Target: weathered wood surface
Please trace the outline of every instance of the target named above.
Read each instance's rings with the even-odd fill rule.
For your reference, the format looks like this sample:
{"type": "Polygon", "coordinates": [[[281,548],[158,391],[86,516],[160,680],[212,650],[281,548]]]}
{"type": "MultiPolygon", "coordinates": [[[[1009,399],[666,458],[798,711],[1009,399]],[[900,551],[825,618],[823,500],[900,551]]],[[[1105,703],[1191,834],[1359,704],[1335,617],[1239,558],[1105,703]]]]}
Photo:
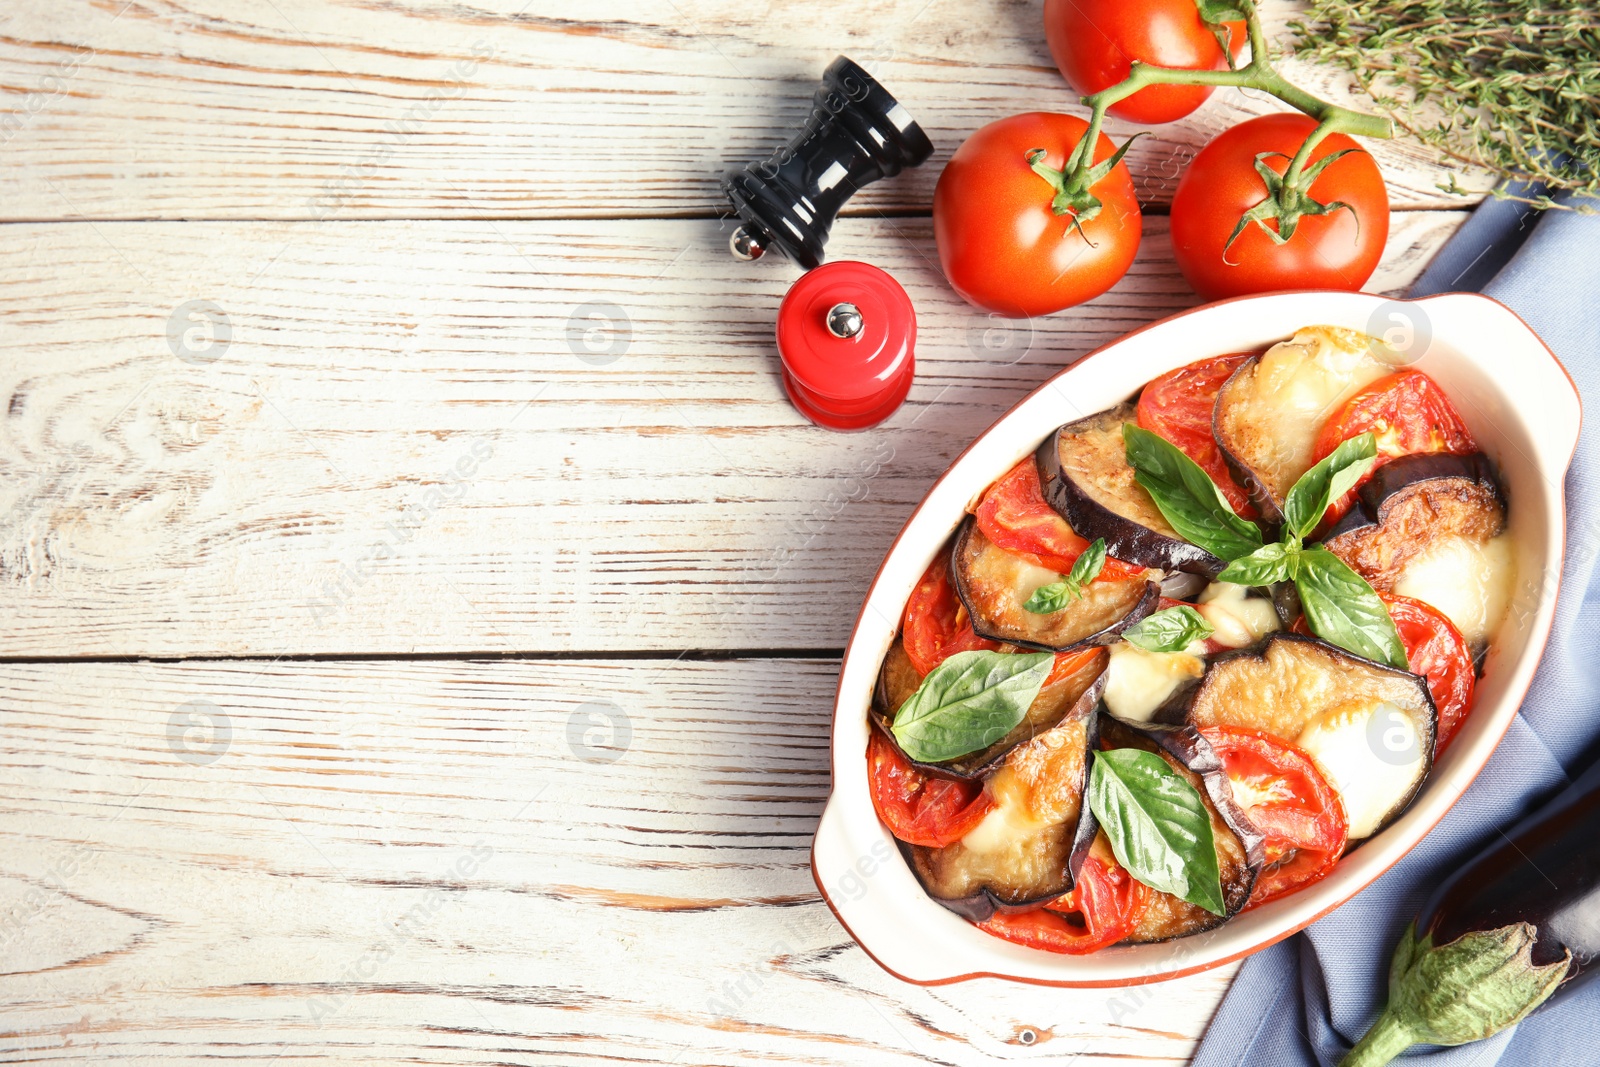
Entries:
{"type": "MultiPolygon", "coordinates": [[[[239,655],[842,647],[869,576],[922,493],[966,444],[1031,388],[1089,349],[1197,301],[1173,268],[1164,218],[1149,218],[1141,258],[1114,291],[1087,306],[1031,323],[993,320],[968,308],[942,283],[926,219],[853,219],[839,227],[838,252],[881,264],[906,285],[920,312],[918,381],[906,406],[881,428],[861,435],[830,435],[806,424],[784,399],[770,337],[775,309],[794,272],[782,263],[739,264],[726,254],[717,220],[510,222],[31,224],[8,226],[0,250],[0,542],[0,655],[239,655]]],[[[1398,212],[1377,290],[1403,287],[1461,219],[1456,212],[1398,212]]]]}
{"type": "MultiPolygon", "coordinates": [[[[368,3],[353,0],[28,0],[0,12],[0,219],[173,218],[658,217],[723,211],[715,179],[726,166],[766,157],[802,121],[821,70],[836,53],[850,53],[883,80],[928,130],[938,154],[921,169],[869,189],[851,205],[856,212],[926,211],[941,164],[968,134],[987,122],[1024,110],[1081,110],[1044,47],[1038,0],[858,0],[847,5],[741,0],[491,0],[466,6],[425,0],[368,3]]],[[[1227,89],[1184,122],[1153,129],[1128,156],[1144,200],[1161,205],[1169,200],[1183,161],[1217,133],[1247,117],[1284,108],[1276,101],[1227,89]]],[[[1471,201],[1439,191],[1449,174],[1414,145],[1375,145],[1396,207],[1461,207],[1471,201]]],[[[1291,60],[1284,71],[1309,89],[1347,98],[1338,75],[1291,60]]],[[[1267,8],[1279,39],[1294,5],[1280,0],[1267,8]]],[[[1483,179],[1458,172],[1462,185],[1483,190],[1483,179]]],[[[1120,139],[1138,127],[1114,122],[1109,131],[1120,139]]]]}
{"type": "Polygon", "coordinates": [[[1026,1054],[1030,1063],[1183,1063],[1232,969],[1134,991],[1058,991],[983,980],[934,990],[904,985],[876,968],[821,905],[808,869],[808,844],[827,789],[827,726],[836,662],[756,659],[736,663],[455,661],[3,665],[0,674],[0,1058],[9,1063],[274,1064],[788,1063],[985,1064],[1026,1054]]]}
{"type": "MultiPolygon", "coordinates": [[[[867,581],[908,513],[955,453],[1027,391],[1086,351],[1197,301],[1173,267],[1164,212],[1183,162],[1220,129],[1279,105],[1231,92],[1138,143],[1129,158],[1149,213],[1141,259],[1116,290],[1087,306],[1029,324],[991,320],[960,303],[940,279],[926,212],[941,163],[974,128],[1024,109],[1078,110],[1041,44],[1038,0],[867,0],[847,5],[711,0],[484,0],[19,0],[0,8],[0,520],[0,858],[0,1061],[72,1064],[793,1064],[1184,1063],[1232,969],[1136,991],[1072,992],[984,981],[931,990],[900,984],[873,965],[817,900],[807,850],[828,786],[828,720],[837,660],[867,581]],[[717,173],[767,154],[802,120],[822,66],[844,51],[877,73],[930,131],[938,150],[930,164],[862,193],[829,250],[894,272],[920,310],[919,377],[908,404],[882,428],[848,437],[810,428],[784,400],[770,336],[791,267],[729,259],[717,173]],[[169,657],[183,662],[93,662],[85,657],[169,657]]],[[[1375,291],[1403,290],[1463,217],[1440,168],[1403,144],[1374,145],[1396,210],[1375,291]]],[[[1290,63],[1302,85],[1338,93],[1338,77],[1290,63]]],[[[1293,5],[1271,0],[1269,22],[1280,32],[1293,5]]]]}

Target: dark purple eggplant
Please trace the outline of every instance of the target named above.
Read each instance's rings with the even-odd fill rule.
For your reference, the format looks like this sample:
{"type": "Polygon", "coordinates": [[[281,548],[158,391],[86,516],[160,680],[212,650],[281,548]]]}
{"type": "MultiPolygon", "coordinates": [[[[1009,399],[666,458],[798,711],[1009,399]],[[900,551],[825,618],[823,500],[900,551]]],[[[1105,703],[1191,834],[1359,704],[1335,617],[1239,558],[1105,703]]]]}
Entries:
{"type": "Polygon", "coordinates": [[[1122,423],[1137,420],[1132,402],[1062,426],[1040,445],[1035,455],[1044,498],[1080,536],[1089,539],[1104,538],[1109,556],[1132,564],[1166,570],[1178,570],[1214,577],[1226,562],[1182,538],[1165,520],[1145,489],[1136,483],[1133,468],[1126,462],[1122,423]]]}
{"type": "Polygon", "coordinates": [[[1105,683],[1105,671],[1109,653],[1102,650],[1087,658],[1065,677],[1048,681],[1030,705],[1023,720],[1000,740],[977,752],[938,764],[916,761],[902,750],[891,729],[895,712],[923,681],[905,652],[902,641],[897,639],[886,656],[874,694],[871,717],[902,757],[923,772],[938,777],[970,781],[979,780],[999,767],[1013,749],[1072,715],[1084,715],[1099,698],[1105,683]]]}
{"type": "Polygon", "coordinates": [[[1317,758],[1346,804],[1351,840],[1363,839],[1383,828],[1403,811],[1422,784],[1432,766],[1438,717],[1425,678],[1365,659],[1312,636],[1277,631],[1254,645],[1222,654],[1208,664],[1204,677],[1180,690],[1155,714],[1158,722],[1186,722],[1197,727],[1230,726],[1258,730],[1288,742],[1317,758]]]}
{"type": "Polygon", "coordinates": [[[970,515],[957,537],[952,554],[951,570],[957,594],[966,608],[974,632],[989,639],[1033,649],[1058,652],[1115,642],[1122,630],[1156,610],[1160,596],[1160,584],[1140,578],[1090,582],[1081,598],[1051,614],[1033,614],[1022,607],[1037,588],[1054,580],[1057,576],[990,542],[970,515]]]}
{"type": "Polygon", "coordinates": [[[1145,943],[1187,936],[1219,925],[1245,906],[1265,860],[1264,840],[1235,801],[1222,762],[1209,743],[1190,725],[1134,724],[1102,712],[1100,723],[1100,739],[1107,748],[1136,748],[1158,754],[1197,789],[1209,812],[1217,850],[1226,915],[1221,917],[1167,893],[1152,890],[1150,902],[1133,933],[1123,943],[1145,943]]]}
{"type": "Polygon", "coordinates": [[[1389,1002],[1379,1019],[1343,1063],[1354,1067],[1377,1067],[1415,1043],[1454,1045],[1487,1037],[1521,1019],[1554,997],[1558,1000],[1600,975],[1600,764],[1596,764],[1547,804],[1492,840],[1485,851],[1449,872],[1403,937],[1391,968],[1389,1002]]]}
{"type": "Polygon", "coordinates": [[[1084,801],[1090,753],[1097,745],[1099,695],[1103,674],[1072,710],[1053,727],[1014,747],[985,785],[1000,805],[967,838],[940,849],[900,843],[909,865],[931,899],[972,921],[984,921],[996,912],[1030,911],[1070,890],[1094,836],[1093,820],[1084,801]],[[1023,815],[1021,828],[1008,823],[1007,812],[1023,815]],[[969,847],[981,835],[987,835],[986,848],[969,847]]]}
{"type": "Polygon", "coordinates": [[[1327,547],[1363,576],[1379,591],[1391,592],[1407,564],[1440,538],[1453,535],[1484,543],[1504,530],[1506,522],[1505,499],[1491,461],[1482,453],[1458,455],[1440,453],[1401,456],[1378,468],[1358,492],[1358,503],[1330,529],[1324,540],[1327,547]]]}

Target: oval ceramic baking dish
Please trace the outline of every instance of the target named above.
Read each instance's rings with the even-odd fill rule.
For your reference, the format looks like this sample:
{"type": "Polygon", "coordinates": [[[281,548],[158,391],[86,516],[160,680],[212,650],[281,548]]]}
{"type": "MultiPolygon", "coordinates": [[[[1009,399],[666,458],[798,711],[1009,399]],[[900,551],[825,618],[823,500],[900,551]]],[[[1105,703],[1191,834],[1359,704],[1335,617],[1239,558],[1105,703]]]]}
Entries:
{"type": "Polygon", "coordinates": [[[1113,986],[1145,983],[1201,971],[1248,955],[1294,933],[1351,897],[1408,852],[1435,825],[1479,772],[1509,725],[1532,679],[1551,626],[1566,534],[1562,486],[1577,440],[1581,409],[1574,384],[1551,352],[1513,312],[1488,297],[1452,293],[1407,303],[1359,293],[1305,292],[1248,297],[1205,306],[1152,324],[1085,357],[1026,397],[971,445],[929,492],[896,539],[869,590],[842,663],[832,734],[833,787],[813,845],[813,872],[824,898],[846,929],[878,963],[903,980],[932,985],[986,976],[1062,986],[1113,986]],[[1409,808],[1393,824],[1344,858],[1332,874],[1304,890],[1250,910],[1212,931],[1167,942],[1117,947],[1084,956],[1055,955],[992,938],[933,901],[923,892],[873,810],[867,783],[868,710],[877,674],[910,591],[978,494],[1062,424],[1130,399],[1149,379],[1206,356],[1261,349],[1313,323],[1339,326],[1400,340],[1414,366],[1430,375],[1455,399],[1476,440],[1499,466],[1512,506],[1518,578],[1510,609],[1491,645],[1472,714],[1409,808]]]}

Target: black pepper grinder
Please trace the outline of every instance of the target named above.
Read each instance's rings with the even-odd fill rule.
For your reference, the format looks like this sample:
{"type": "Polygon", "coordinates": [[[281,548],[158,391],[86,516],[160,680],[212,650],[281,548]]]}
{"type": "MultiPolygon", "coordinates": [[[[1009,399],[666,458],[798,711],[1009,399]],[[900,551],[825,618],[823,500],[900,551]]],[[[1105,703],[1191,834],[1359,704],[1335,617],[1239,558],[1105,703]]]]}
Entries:
{"type": "Polygon", "coordinates": [[[774,246],[806,271],[821,265],[828,234],[843,204],[861,187],[926,161],[934,150],[931,141],[903,106],[858,64],[841,54],[828,66],[814,95],[814,105],[802,130],[768,159],[725,171],[721,185],[742,222],[729,239],[733,255],[745,260],[755,259],[774,246]]]}

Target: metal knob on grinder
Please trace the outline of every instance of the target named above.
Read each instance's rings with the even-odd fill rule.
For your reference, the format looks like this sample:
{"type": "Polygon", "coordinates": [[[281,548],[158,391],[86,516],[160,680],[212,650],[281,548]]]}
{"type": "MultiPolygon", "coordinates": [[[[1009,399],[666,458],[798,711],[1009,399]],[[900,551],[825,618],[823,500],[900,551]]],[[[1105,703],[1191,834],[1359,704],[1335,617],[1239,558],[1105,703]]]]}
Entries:
{"type": "Polygon", "coordinates": [[[928,160],[933,150],[932,142],[902,105],[859,65],[841,54],[829,65],[814,95],[814,105],[803,128],[770,158],[726,171],[720,184],[742,222],[730,238],[730,249],[737,258],[754,260],[773,247],[808,271],[821,265],[830,228],[847,199],[862,186],[928,160]]]}
{"type": "Polygon", "coordinates": [[[776,332],[785,389],[796,408],[815,424],[837,431],[865,430],[889,417],[905,399],[914,377],[915,309],[903,288],[886,272],[862,262],[839,261],[823,265],[801,277],[790,289],[779,308],[776,332]]]}

